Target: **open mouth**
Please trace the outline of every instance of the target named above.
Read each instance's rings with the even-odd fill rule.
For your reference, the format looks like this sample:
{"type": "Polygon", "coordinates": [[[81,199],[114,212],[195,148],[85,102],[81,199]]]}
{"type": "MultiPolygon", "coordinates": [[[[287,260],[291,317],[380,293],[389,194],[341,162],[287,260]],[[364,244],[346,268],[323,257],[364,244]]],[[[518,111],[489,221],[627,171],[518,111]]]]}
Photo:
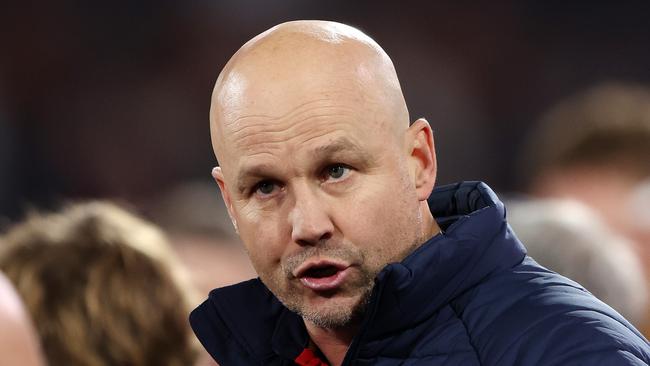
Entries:
{"type": "Polygon", "coordinates": [[[322,261],[314,263],[306,263],[297,271],[296,276],[304,286],[314,291],[329,291],[334,290],[340,287],[347,276],[349,271],[349,265],[341,264],[328,261],[322,261]]]}
{"type": "Polygon", "coordinates": [[[333,265],[326,265],[324,266],[315,266],[308,269],[303,273],[301,277],[318,278],[323,278],[332,276],[341,270],[333,265]]]}

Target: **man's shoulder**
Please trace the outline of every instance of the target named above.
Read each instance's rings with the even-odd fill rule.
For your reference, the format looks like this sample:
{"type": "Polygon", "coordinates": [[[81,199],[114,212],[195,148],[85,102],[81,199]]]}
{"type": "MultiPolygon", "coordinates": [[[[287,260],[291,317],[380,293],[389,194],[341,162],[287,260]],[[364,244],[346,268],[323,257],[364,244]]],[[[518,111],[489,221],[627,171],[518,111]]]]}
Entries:
{"type": "Polygon", "coordinates": [[[452,304],[467,328],[471,341],[483,360],[490,360],[489,364],[565,364],[570,361],[580,363],[602,352],[610,357],[634,357],[645,362],[650,362],[650,350],[647,340],[626,320],[614,310],[596,298],[578,284],[566,278],[545,269],[528,257],[522,263],[510,269],[491,274],[452,304]]]}

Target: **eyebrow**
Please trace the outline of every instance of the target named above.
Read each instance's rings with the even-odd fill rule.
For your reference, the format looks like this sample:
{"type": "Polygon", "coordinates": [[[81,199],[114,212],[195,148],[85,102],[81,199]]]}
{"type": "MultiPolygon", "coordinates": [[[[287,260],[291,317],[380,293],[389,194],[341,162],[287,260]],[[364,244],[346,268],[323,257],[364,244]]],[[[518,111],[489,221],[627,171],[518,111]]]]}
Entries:
{"type": "Polygon", "coordinates": [[[368,160],[369,157],[367,153],[361,149],[358,145],[349,139],[345,137],[340,137],[335,139],[330,143],[317,147],[311,153],[317,157],[326,156],[331,156],[341,152],[351,152],[358,156],[364,160],[368,160]]]}
{"type": "MultiPolygon", "coordinates": [[[[339,137],[327,144],[319,146],[313,149],[310,154],[314,156],[316,162],[321,162],[328,159],[331,159],[342,153],[352,155],[353,159],[359,164],[368,164],[372,161],[371,156],[358,145],[348,138],[344,137],[339,137]]],[[[240,171],[237,178],[237,185],[239,192],[245,192],[249,181],[255,178],[268,178],[273,179],[274,173],[277,169],[275,165],[267,163],[254,163],[249,165],[245,165],[240,171]]]]}
{"type": "Polygon", "coordinates": [[[266,178],[270,176],[270,172],[274,170],[275,166],[267,163],[256,163],[246,166],[240,170],[237,179],[237,187],[239,192],[242,193],[246,191],[248,182],[252,179],[257,178],[266,178]]]}

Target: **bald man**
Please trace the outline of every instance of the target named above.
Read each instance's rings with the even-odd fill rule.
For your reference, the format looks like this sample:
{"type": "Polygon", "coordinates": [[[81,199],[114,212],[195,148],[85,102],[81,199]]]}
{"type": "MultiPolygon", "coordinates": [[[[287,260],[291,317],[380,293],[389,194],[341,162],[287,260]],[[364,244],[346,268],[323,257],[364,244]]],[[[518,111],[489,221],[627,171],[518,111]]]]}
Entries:
{"type": "Polygon", "coordinates": [[[644,365],[650,361],[649,344],[626,320],[573,282],[539,267],[526,253],[505,222],[504,206],[483,182],[466,182],[434,189],[437,168],[431,127],[424,118],[411,122],[392,61],[376,42],[355,28],[333,22],[299,21],[281,24],[253,38],[234,55],[216,80],[210,113],[212,143],[220,165],[212,171],[234,225],[260,278],[210,292],[209,298],[190,314],[193,329],[209,353],[222,365],[558,365],[577,364],[644,365]]]}

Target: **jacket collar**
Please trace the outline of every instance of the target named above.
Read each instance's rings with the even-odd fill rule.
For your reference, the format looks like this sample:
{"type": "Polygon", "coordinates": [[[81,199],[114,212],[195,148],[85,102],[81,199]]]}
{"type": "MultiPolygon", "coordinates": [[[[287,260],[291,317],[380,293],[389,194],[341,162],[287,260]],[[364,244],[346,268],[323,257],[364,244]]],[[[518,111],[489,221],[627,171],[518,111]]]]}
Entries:
{"type": "Polygon", "coordinates": [[[407,329],[430,317],[442,307],[480,282],[491,273],[514,266],[522,261],[526,253],[522,244],[514,237],[505,220],[505,208],[488,186],[480,182],[464,182],[437,188],[428,199],[430,209],[443,231],[426,242],[401,262],[387,265],[377,277],[375,289],[363,326],[364,336],[370,339],[407,329]]]}

